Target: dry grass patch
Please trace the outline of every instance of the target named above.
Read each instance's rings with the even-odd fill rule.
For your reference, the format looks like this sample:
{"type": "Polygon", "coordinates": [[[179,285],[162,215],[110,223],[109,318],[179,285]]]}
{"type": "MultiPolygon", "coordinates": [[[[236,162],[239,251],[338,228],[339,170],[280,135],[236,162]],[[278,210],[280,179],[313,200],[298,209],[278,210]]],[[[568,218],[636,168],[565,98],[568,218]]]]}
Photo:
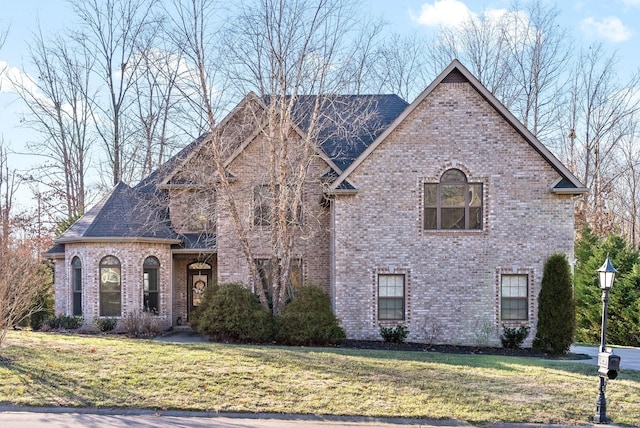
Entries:
{"type": "MultiPolygon", "coordinates": [[[[349,415],[438,419],[451,418],[478,424],[497,422],[584,424],[594,415],[597,386],[595,366],[579,363],[528,358],[319,348],[296,348],[207,344],[175,344],[110,336],[77,336],[48,333],[10,332],[6,346],[0,349],[0,402],[36,406],[138,407],[156,409],[349,415]]],[[[618,424],[635,425],[640,418],[640,372],[626,371],[607,388],[609,415],[618,424]]]]}

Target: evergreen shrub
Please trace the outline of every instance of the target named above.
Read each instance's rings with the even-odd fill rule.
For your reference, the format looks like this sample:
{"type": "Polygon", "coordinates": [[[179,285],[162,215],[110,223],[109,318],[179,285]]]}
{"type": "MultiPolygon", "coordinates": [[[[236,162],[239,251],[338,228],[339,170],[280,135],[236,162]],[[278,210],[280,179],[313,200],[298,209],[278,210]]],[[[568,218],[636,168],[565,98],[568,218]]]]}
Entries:
{"type": "Polygon", "coordinates": [[[239,284],[221,284],[208,287],[198,308],[191,314],[190,325],[202,334],[209,336],[214,340],[232,342],[255,342],[262,343],[272,341],[274,334],[274,323],[271,313],[263,308],[259,301],[258,296],[239,284]]]}
{"type": "Polygon", "coordinates": [[[94,323],[98,329],[98,330],[102,332],[106,332],[111,331],[116,328],[118,320],[115,318],[106,317],[102,318],[96,318],[94,319],[94,323]]]}
{"type": "Polygon", "coordinates": [[[540,352],[555,355],[559,355],[568,352],[573,341],[576,323],[575,318],[576,307],[573,294],[571,268],[565,255],[557,253],[549,258],[545,264],[540,292],[538,298],[538,313],[537,332],[533,342],[533,348],[540,352]]]}
{"type": "Polygon", "coordinates": [[[278,342],[290,345],[313,346],[320,346],[337,344],[344,340],[346,336],[344,331],[340,326],[338,320],[332,312],[329,297],[317,286],[305,286],[296,290],[294,297],[285,307],[280,315],[276,320],[278,342]]]}
{"type": "Polygon", "coordinates": [[[55,329],[74,330],[78,329],[82,326],[84,321],[83,317],[79,316],[74,316],[60,315],[60,316],[48,318],[46,322],[50,329],[55,329]]]}
{"type": "Polygon", "coordinates": [[[385,342],[396,343],[404,343],[409,333],[407,327],[403,325],[398,325],[395,327],[380,327],[380,334],[385,342]]]}
{"type": "Polygon", "coordinates": [[[531,328],[527,326],[521,326],[519,327],[503,327],[503,332],[500,337],[503,347],[509,349],[520,349],[522,346],[522,344],[527,337],[531,328]]]}

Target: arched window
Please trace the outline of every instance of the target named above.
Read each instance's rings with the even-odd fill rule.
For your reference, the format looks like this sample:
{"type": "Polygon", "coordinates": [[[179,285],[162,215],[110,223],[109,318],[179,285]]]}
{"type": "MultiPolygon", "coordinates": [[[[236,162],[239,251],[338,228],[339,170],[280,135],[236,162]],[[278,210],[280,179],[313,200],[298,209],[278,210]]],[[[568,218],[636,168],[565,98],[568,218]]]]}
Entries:
{"type": "Polygon", "coordinates": [[[72,259],[71,266],[71,272],[73,303],[73,309],[72,316],[82,316],[82,264],[80,258],[76,256],[72,259]]]}
{"type": "Polygon", "coordinates": [[[482,183],[469,183],[465,174],[457,169],[450,169],[443,174],[439,183],[424,183],[424,230],[431,230],[437,229],[452,230],[459,229],[464,230],[481,230],[483,226],[483,190],[482,183]]]}
{"type": "Polygon", "coordinates": [[[160,263],[156,257],[150,256],[144,260],[143,269],[143,311],[158,315],[159,311],[159,295],[158,278],[160,263]]]}
{"type": "Polygon", "coordinates": [[[100,262],[99,268],[100,272],[100,316],[121,316],[121,266],[119,260],[113,256],[105,256],[100,262]]]}

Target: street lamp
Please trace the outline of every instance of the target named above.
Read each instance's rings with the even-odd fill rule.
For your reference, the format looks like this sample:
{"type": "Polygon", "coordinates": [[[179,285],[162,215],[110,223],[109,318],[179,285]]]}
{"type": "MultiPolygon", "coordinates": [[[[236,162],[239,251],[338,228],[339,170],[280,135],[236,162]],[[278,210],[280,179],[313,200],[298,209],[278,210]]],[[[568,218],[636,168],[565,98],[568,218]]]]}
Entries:
{"type": "Polygon", "coordinates": [[[606,347],[607,305],[608,307],[609,293],[613,285],[615,275],[618,271],[613,266],[608,256],[598,271],[600,288],[602,289],[602,300],[603,304],[602,315],[601,340],[599,356],[598,360],[600,368],[599,373],[599,393],[596,405],[596,413],[593,422],[603,424],[607,423],[606,408],[606,399],[605,395],[606,377],[614,379],[617,375],[617,369],[619,369],[619,357],[613,355],[606,347]],[[611,357],[618,357],[612,359],[611,357]]]}

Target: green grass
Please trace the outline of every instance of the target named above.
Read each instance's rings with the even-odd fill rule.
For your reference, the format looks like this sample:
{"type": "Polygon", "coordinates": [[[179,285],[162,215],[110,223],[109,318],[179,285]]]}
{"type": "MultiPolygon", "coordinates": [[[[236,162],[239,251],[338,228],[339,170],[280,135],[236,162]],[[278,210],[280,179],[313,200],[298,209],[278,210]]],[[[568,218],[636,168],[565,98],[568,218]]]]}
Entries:
{"type": "MultiPolygon", "coordinates": [[[[510,357],[337,349],[223,345],[211,343],[176,344],[111,336],[82,336],[47,333],[9,332],[6,342],[0,350],[0,403],[33,406],[105,407],[247,412],[347,415],[441,419],[455,419],[472,423],[511,422],[572,424],[587,424],[595,413],[598,383],[595,366],[576,362],[510,357]]],[[[640,419],[640,372],[624,371],[607,387],[608,415],[616,424],[636,425],[640,419]]]]}

